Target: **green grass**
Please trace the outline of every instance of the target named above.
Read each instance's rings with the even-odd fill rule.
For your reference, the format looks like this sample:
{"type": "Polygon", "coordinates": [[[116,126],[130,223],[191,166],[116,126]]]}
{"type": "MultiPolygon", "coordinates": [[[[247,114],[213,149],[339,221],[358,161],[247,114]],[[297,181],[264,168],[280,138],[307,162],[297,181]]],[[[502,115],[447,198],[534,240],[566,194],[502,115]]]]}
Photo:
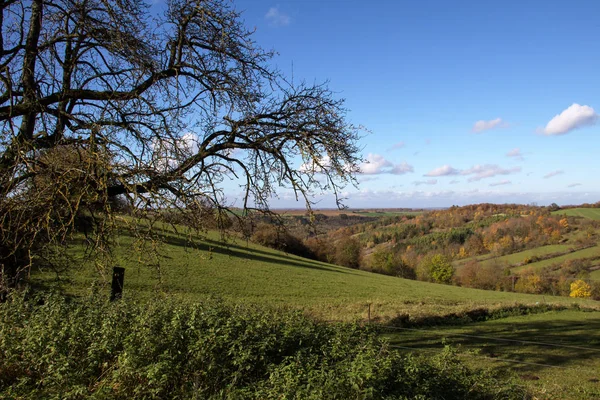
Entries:
{"type": "MultiPolygon", "coordinates": [[[[589,275],[592,280],[600,280],[600,269],[597,269],[589,273],[591,274],[589,275]]],[[[596,263],[599,264],[600,264],[600,262],[596,263]]]]}
{"type": "Polygon", "coordinates": [[[594,246],[556,257],[532,263],[511,269],[512,272],[520,272],[527,269],[538,270],[556,263],[561,263],[565,261],[574,259],[591,258],[600,257],[600,249],[598,246],[594,246]]]}
{"type": "Polygon", "coordinates": [[[581,217],[594,220],[600,220],[600,209],[596,208],[572,208],[570,209],[559,210],[551,213],[557,215],[564,215],[576,217],[581,217]]]}
{"type": "Polygon", "coordinates": [[[518,377],[534,394],[536,398],[551,399],[587,399],[600,398],[600,312],[569,311],[549,312],[541,314],[513,317],[456,327],[438,327],[425,330],[395,330],[388,336],[392,344],[414,350],[401,349],[418,353],[426,353],[439,351],[445,342],[457,348],[461,358],[474,366],[491,368],[495,374],[502,375],[508,372],[518,377]],[[491,338],[508,340],[495,340],[491,338]]]}
{"type": "Polygon", "coordinates": [[[464,259],[456,262],[454,266],[458,267],[462,266],[471,260],[478,260],[483,266],[491,263],[495,263],[511,265],[523,262],[525,258],[535,256],[540,257],[547,256],[551,254],[562,253],[568,252],[572,247],[572,246],[565,244],[560,244],[556,245],[548,245],[522,251],[503,256],[493,257],[488,254],[464,259]]]}
{"type": "MultiPolygon", "coordinates": [[[[332,265],[304,259],[241,241],[224,245],[215,233],[210,233],[204,240],[196,239],[194,245],[188,242],[184,234],[163,234],[163,244],[154,249],[161,255],[153,258],[149,243],[140,251],[133,237],[125,235],[119,237],[115,255],[118,264],[126,268],[124,295],[141,297],[158,296],[177,296],[185,299],[194,300],[217,296],[227,302],[301,308],[309,314],[325,320],[367,319],[368,304],[371,304],[371,318],[385,320],[408,312],[411,316],[440,315],[482,307],[492,308],[515,303],[530,304],[543,301],[544,296],[479,290],[407,280],[332,265]]],[[[66,290],[76,294],[85,293],[93,284],[103,283],[95,269],[84,265],[73,270],[70,282],[65,286],[66,290]]],[[[49,285],[55,276],[48,271],[34,275],[35,281],[49,285]]],[[[596,302],[557,297],[551,301],[562,304],[582,303],[592,305],[596,302]]]]}

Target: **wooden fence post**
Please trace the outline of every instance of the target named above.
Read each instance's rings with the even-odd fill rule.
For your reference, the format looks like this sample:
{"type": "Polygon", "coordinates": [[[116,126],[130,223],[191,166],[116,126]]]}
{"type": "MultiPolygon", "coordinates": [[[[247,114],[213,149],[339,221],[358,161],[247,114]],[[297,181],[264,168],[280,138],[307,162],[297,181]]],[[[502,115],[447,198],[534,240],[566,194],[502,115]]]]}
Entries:
{"type": "Polygon", "coordinates": [[[113,267],[113,273],[111,289],[111,293],[110,300],[111,302],[120,299],[122,296],[123,289],[124,283],[124,277],[125,269],[121,267],[113,267]]]}

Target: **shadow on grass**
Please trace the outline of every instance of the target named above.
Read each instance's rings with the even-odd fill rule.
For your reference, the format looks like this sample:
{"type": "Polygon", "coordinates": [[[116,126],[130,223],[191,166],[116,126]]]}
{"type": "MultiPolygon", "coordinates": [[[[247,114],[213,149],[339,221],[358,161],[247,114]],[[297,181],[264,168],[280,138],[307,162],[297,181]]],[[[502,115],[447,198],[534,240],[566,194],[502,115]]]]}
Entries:
{"type": "MultiPolygon", "coordinates": [[[[251,260],[266,263],[319,270],[323,271],[348,274],[356,274],[351,268],[346,271],[341,268],[328,267],[320,264],[316,261],[308,260],[304,261],[297,259],[293,259],[289,256],[273,254],[263,250],[241,246],[237,244],[220,242],[212,239],[190,240],[175,234],[163,234],[161,233],[156,235],[163,243],[178,247],[198,250],[220,254],[232,257],[240,258],[240,261],[247,260],[251,260]]],[[[133,236],[129,232],[122,232],[122,235],[133,236]]]]}
{"type": "Polygon", "coordinates": [[[589,371],[598,367],[583,367],[585,363],[600,359],[600,317],[584,320],[560,320],[509,322],[500,322],[496,321],[492,324],[478,324],[471,326],[464,326],[459,329],[455,327],[442,327],[413,331],[399,331],[388,336],[392,345],[413,348],[417,351],[443,349],[444,343],[458,349],[460,353],[471,350],[474,359],[489,362],[491,369],[499,373],[505,372],[509,368],[519,374],[536,373],[556,367],[561,367],[575,370],[583,368],[589,371]],[[523,364],[502,361],[502,359],[518,361],[523,364]]]}

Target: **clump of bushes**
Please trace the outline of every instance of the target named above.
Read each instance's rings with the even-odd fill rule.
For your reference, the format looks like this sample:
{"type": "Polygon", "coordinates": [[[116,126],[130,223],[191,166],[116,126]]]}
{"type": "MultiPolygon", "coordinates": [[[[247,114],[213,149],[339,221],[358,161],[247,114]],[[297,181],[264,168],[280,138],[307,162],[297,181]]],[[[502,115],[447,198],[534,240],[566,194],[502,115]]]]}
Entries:
{"type": "Polygon", "coordinates": [[[302,257],[314,259],[314,255],[308,247],[304,245],[302,241],[288,232],[283,228],[274,224],[260,224],[255,228],[251,238],[252,242],[278,250],[284,251],[291,254],[297,255],[302,257]]]}
{"type": "Polygon", "coordinates": [[[294,398],[311,399],[347,398],[398,399],[420,398],[435,399],[523,399],[524,393],[519,387],[499,382],[487,374],[467,369],[450,350],[431,358],[403,356],[391,349],[370,329],[354,324],[329,324],[312,321],[298,313],[249,310],[240,306],[229,306],[215,300],[196,304],[182,304],[171,301],[158,301],[141,304],[122,301],[113,304],[93,297],[72,302],[56,296],[26,300],[21,296],[14,296],[0,306],[0,397],[29,399],[48,398],[75,399],[92,397],[105,399],[160,398],[223,398],[256,399],[294,398]]]}

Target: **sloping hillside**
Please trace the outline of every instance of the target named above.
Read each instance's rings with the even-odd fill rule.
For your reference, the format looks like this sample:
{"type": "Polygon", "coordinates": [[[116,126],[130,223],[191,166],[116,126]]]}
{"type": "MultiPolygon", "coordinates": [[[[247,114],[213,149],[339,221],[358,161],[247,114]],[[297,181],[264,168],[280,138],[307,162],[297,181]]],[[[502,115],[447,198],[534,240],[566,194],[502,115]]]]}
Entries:
{"type": "MultiPolygon", "coordinates": [[[[193,300],[215,295],[225,301],[301,308],[320,318],[334,320],[366,319],[370,303],[371,319],[388,319],[407,312],[412,316],[438,315],[470,309],[479,306],[491,308],[518,302],[529,304],[547,302],[569,304],[576,302],[592,305],[596,302],[565,298],[479,290],[414,281],[335,266],[286,254],[239,240],[221,241],[217,233],[209,233],[203,238],[164,231],[158,241],[141,242],[126,233],[120,236],[115,254],[118,264],[126,268],[125,279],[125,296],[143,297],[168,295],[193,300]]],[[[82,263],[81,267],[73,269],[68,283],[63,283],[63,289],[73,293],[81,293],[100,283],[101,290],[108,292],[108,278],[104,279],[95,269],[82,263]]],[[[34,273],[34,283],[53,284],[56,275],[48,271],[34,273]]]]}

